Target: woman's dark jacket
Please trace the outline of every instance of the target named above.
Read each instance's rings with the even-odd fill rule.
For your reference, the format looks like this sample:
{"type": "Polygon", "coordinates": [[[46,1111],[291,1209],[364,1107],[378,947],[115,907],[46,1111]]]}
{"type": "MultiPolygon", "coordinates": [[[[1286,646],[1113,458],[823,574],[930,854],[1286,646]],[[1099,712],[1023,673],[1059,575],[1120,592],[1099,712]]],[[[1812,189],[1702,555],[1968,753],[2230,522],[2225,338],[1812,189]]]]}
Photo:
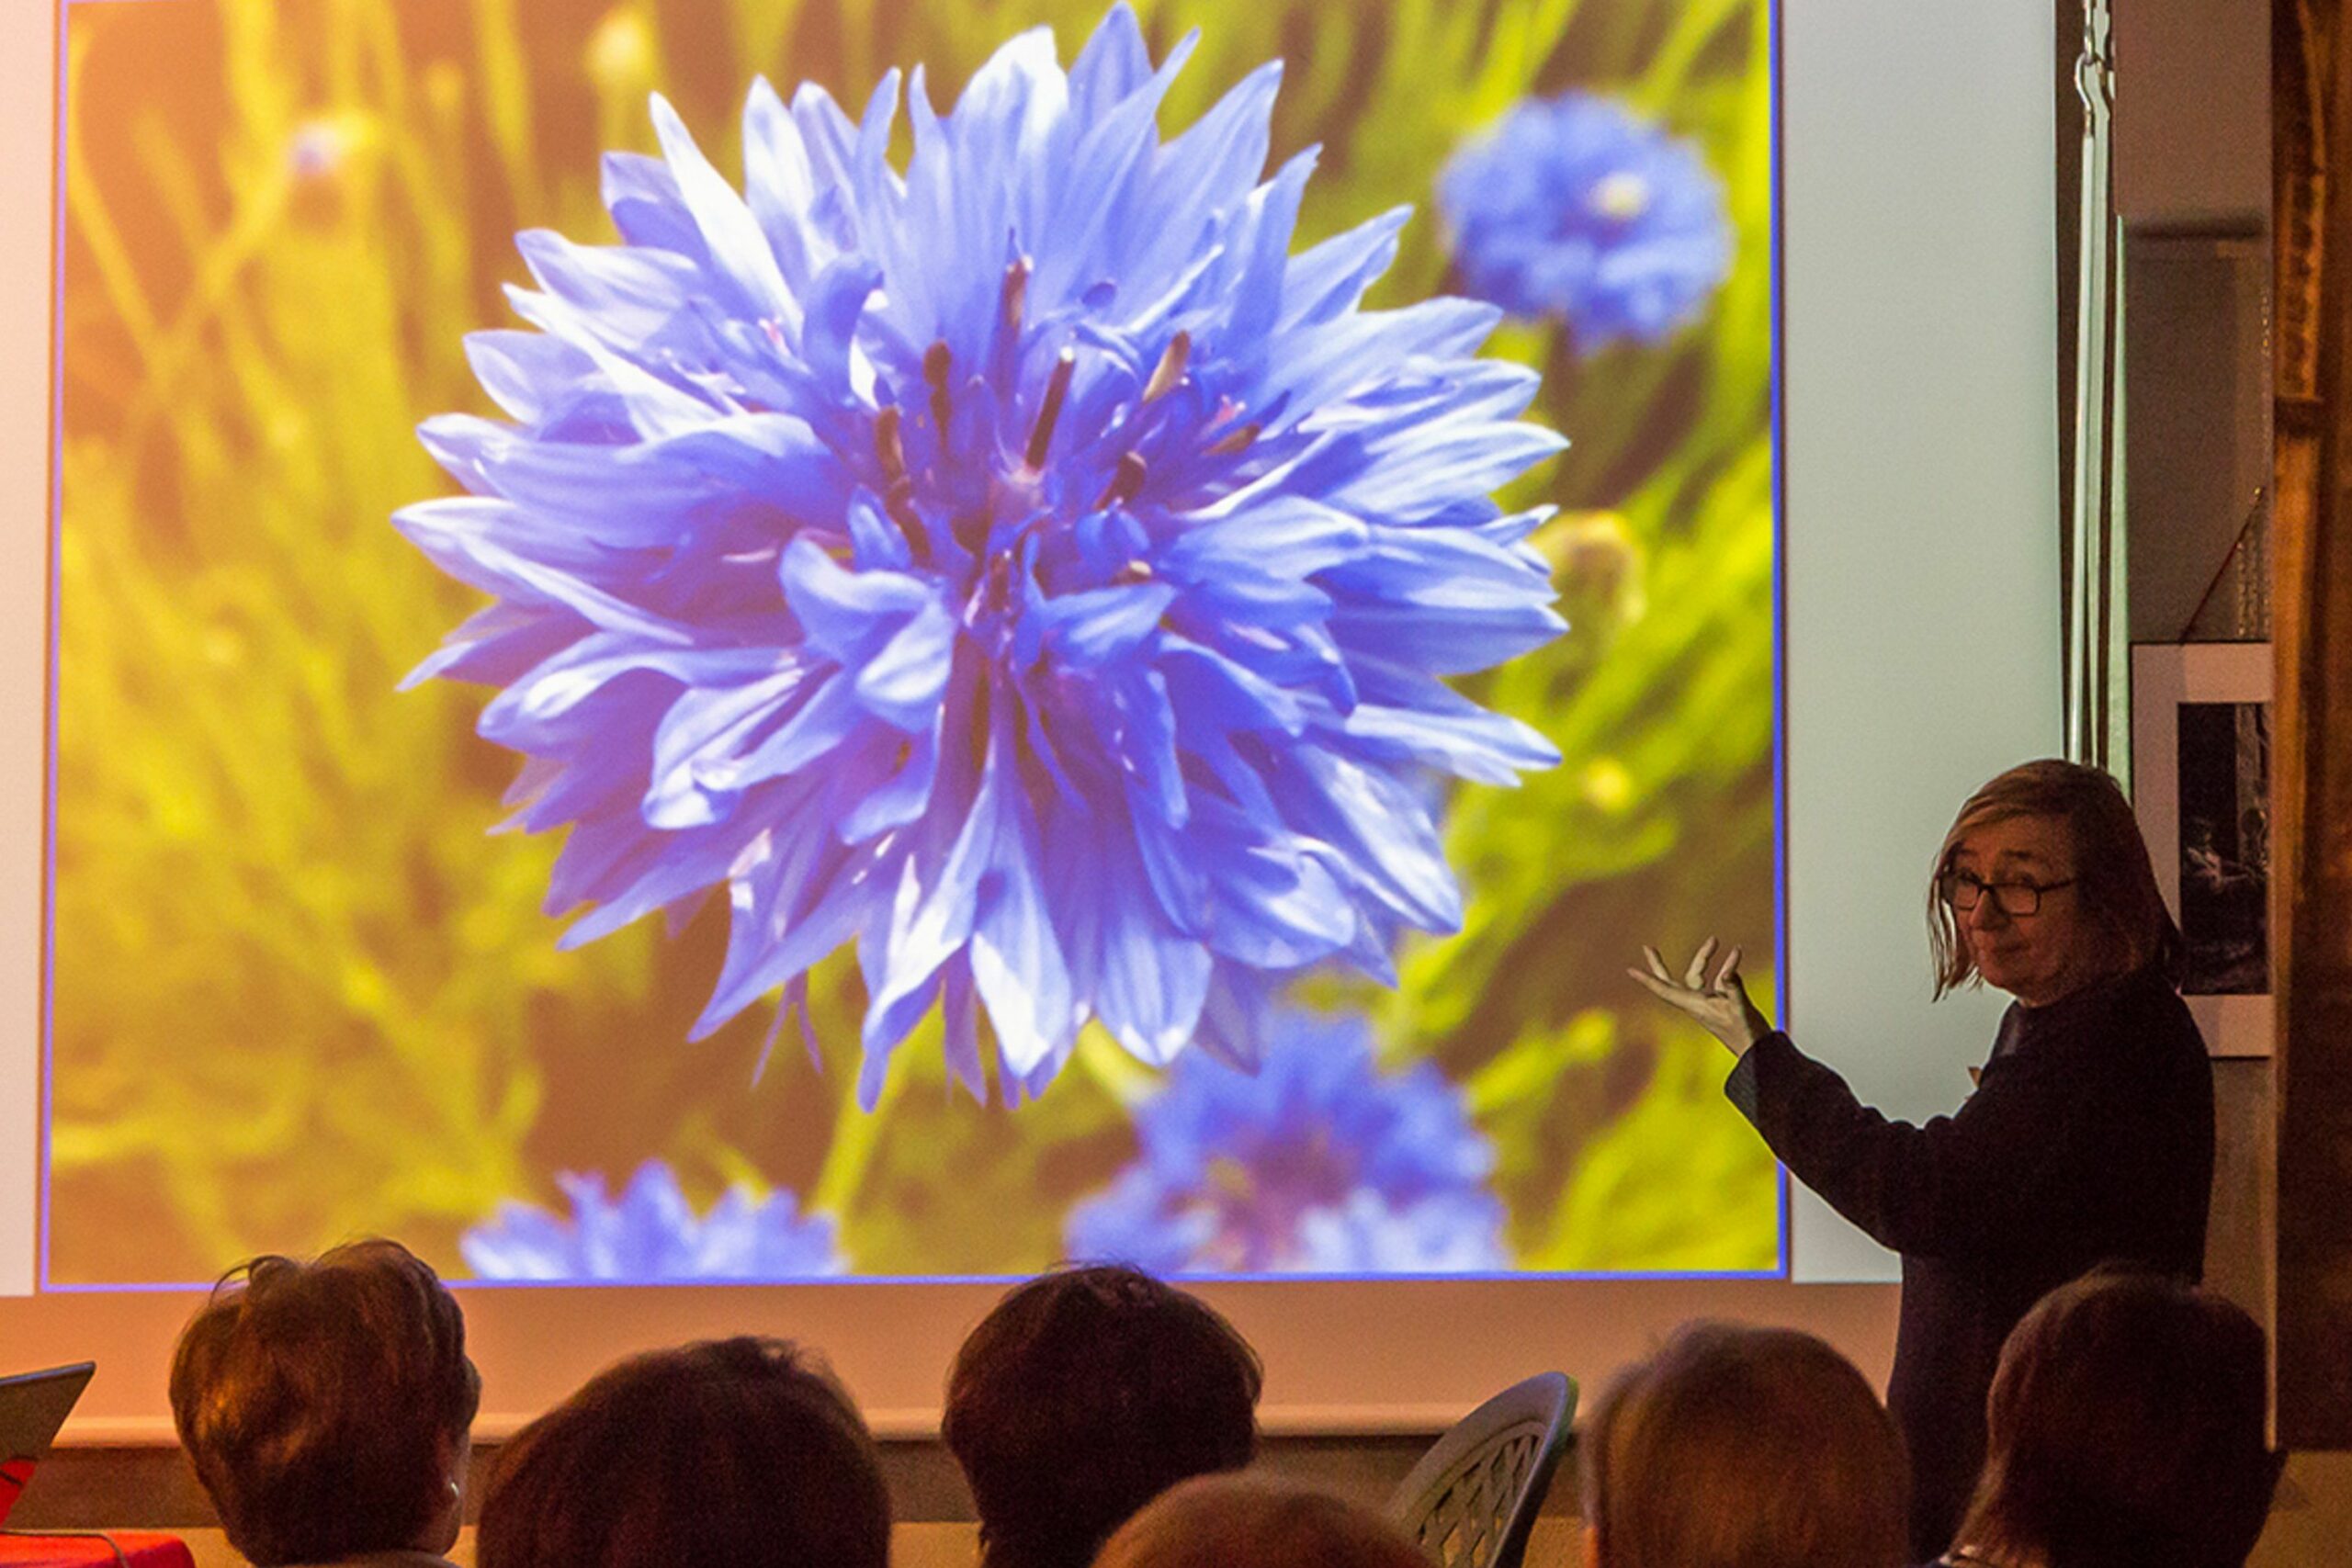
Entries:
{"type": "Polygon", "coordinates": [[[1930,1559],[1950,1544],[1985,1452],[1984,1400],[2007,1334],[2042,1294],[2109,1259],[2142,1264],[2192,1280],[2201,1276],[2214,1150],[2211,1073],[2203,1043],[2184,1003],[2153,968],[2088,988],[2039,1008],[2009,1007],[1976,1090],[1956,1113],[1917,1125],[1890,1120],[1860,1103],[1837,1073],[1807,1057],[1781,1032],[1768,1036],[1745,1054],[1725,1089],[1793,1176],[1874,1239],[1902,1255],[1903,1290],[1889,1404],[1912,1456],[1914,1554],[1930,1559]]]}

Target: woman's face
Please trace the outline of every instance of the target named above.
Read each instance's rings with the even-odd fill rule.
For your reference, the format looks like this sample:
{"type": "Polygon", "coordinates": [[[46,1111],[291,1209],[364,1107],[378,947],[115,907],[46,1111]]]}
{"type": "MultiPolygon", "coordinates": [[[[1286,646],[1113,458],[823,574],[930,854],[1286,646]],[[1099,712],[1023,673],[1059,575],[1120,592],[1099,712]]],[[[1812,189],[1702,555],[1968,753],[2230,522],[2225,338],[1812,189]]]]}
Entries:
{"type": "Polygon", "coordinates": [[[2055,818],[2028,816],[2005,818],[1970,829],[1953,848],[1947,871],[1991,886],[2027,884],[2042,889],[2035,913],[2015,916],[2003,910],[2001,897],[1988,891],[1970,909],[1952,908],[1953,919],[1977,970],[1986,983],[2033,1007],[2054,1001],[2098,977],[2104,950],[2099,928],[2082,902],[2074,847],[2065,823],[2055,818]]]}

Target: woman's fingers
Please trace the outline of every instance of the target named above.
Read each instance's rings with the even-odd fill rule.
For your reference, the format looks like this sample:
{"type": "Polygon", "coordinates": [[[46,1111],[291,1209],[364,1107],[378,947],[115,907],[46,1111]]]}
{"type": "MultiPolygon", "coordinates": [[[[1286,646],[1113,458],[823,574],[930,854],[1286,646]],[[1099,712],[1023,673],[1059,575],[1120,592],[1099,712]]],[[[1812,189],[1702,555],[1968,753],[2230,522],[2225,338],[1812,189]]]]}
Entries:
{"type": "Polygon", "coordinates": [[[1629,966],[1626,970],[1628,976],[1661,1000],[1695,1016],[1698,1009],[1705,1005],[1705,998],[1676,984],[1670,977],[1660,978],[1629,966]]]}
{"type": "Polygon", "coordinates": [[[1709,981],[1710,966],[1722,943],[1712,936],[1700,947],[1679,980],[1656,948],[1645,945],[1642,950],[1646,969],[1628,966],[1625,974],[1654,996],[1693,1019],[1736,1054],[1744,1053],[1772,1028],[1748,998],[1738,971],[1744,950],[1735,945],[1724,955],[1709,981]]]}

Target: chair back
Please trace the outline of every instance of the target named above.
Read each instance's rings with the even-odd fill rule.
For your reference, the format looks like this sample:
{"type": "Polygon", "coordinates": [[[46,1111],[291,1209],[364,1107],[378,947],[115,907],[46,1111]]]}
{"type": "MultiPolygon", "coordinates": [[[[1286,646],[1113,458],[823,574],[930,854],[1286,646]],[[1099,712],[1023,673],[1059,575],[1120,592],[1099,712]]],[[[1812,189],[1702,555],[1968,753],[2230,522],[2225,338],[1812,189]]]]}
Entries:
{"type": "Polygon", "coordinates": [[[1577,1397],[1576,1382],[1557,1371],[1538,1374],[1496,1394],[1442,1435],[1408,1474],[1386,1506],[1387,1517],[1414,1537],[1424,1554],[1439,1568],[1520,1568],[1538,1510],[1565,1448],[1577,1397]]]}

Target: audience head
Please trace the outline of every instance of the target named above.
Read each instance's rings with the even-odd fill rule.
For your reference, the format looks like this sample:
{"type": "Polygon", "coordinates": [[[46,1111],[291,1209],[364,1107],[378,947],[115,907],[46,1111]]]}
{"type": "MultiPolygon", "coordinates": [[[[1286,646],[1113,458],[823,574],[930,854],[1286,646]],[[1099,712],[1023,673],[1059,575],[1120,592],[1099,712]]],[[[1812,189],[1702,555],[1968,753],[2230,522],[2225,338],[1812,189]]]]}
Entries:
{"type": "Polygon", "coordinates": [[[1907,1469],[1901,1437],[1864,1378],[1821,1339],[1795,1331],[1700,1322],[1679,1330],[1655,1356],[1624,1372],[1594,1410],[1580,1444],[1590,1560],[1600,1568],[1894,1568],[1907,1559],[1907,1469]]]}
{"type": "Polygon", "coordinates": [[[1962,806],[1938,853],[1927,900],[1938,995],[1980,979],[2038,1001],[2001,970],[2061,962],[2068,972],[2059,990],[2154,964],[2177,980],[2184,947],[2180,934],[2162,898],[2132,807],[2115,779],[2101,770],[2053,758],[2014,766],[1981,786],[1962,806]],[[1980,903],[1981,914],[1955,910],[1946,877],[1959,868],[1988,880],[2004,874],[1992,863],[1955,868],[1978,844],[2014,838],[2024,830],[2051,841],[2045,858],[2064,861],[2003,877],[2064,884],[2044,894],[2034,914],[2010,917],[1996,899],[1980,903]]]}
{"type": "Polygon", "coordinates": [[[1222,1474],[1197,1477],[1172,1487],[1117,1529],[1095,1560],[1095,1568],[1429,1568],[1428,1561],[1407,1536],[1375,1513],[1330,1496],[1252,1476],[1222,1474]]]}
{"type": "Polygon", "coordinates": [[[1014,1288],[976,1328],[956,1355],[946,1392],[944,1431],[975,1498],[987,1568],[1083,1568],[1113,1529],[1174,1483],[1200,1474],[1241,1468],[1254,1456],[1261,1368],[1254,1352],[1225,1318],[1196,1298],[1130,1268],[1100,1266],[1057,1270],[1014,1288]]]}
{"type": "Polygon", "coordinates": [[[181,1335],[170,1374],[170,1394],[177,1432],[235,1550],[261,1568],[398,1550],[446,1551],[458,1536],[461,1482],[481,1383],[466,1351],[461,1311],[430,1268],[395,1242],[373,1240],[339,1247],[309,1263],[276,1256],[258,1257],[226,1274],[181,1335]]]}
{"type": "Polygon", "coordinates": [[[517,1435],[499,1458],[481,1508],[476,1545],[480,1568],[887,1568],[891,1512],[872,1438],[846,1395],[823,1367],[786,1342],[746,1337],[647,1353],[612,1366],[517,1435]]]}
{"type": "Polygon", "coordinates": [[[2109,1568],[2160,1562],[2171,1568],[2238,1568],[2251,1552],[2266,1519],[2283,1458],[2268,1451],[2266,1435],[2266,1342],[2261,1329],[2244,1312],[2218,1295],[2158,1276],[2103,1269],[2050,1293],[2018,1324],[2005,1346],[1987,1401],[1988,1454],[1974,1500],[1961,1527],[1958,1541],[1996,1561],[2029,1561],[2053,1568],[2109,1568]]]}

